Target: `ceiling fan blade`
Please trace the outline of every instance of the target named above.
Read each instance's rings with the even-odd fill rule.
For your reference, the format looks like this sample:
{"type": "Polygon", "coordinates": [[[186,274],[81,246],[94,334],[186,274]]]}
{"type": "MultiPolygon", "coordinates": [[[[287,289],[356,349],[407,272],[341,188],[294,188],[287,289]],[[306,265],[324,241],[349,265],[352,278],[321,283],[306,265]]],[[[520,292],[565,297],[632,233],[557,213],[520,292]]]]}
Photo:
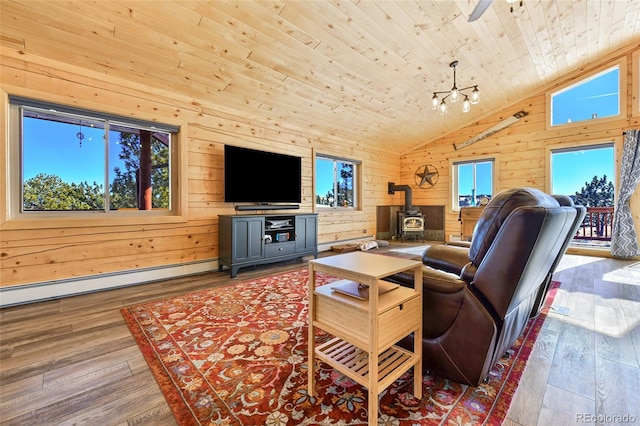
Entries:
{"type": "Polygon", "coordinates": [[[468,23],[476,20],[481,17],[481,16],[487,9],[491,4],[493,0],[479,0],[477,4],[468,19],[468,23]]]}

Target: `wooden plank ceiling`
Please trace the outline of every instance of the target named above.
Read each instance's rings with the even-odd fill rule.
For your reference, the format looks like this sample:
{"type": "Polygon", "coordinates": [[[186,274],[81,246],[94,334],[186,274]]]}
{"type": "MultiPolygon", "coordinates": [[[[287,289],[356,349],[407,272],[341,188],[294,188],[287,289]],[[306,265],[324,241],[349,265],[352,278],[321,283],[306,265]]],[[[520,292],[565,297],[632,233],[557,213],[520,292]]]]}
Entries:
{"type": "Polygon", "coordinates": [[[84,1],[1,0],[0,4],[1,46],[24,55],[37,55],[175,93],[197,103],[240,112],[244,116],[320,134],[328,134],[402,153],[475,121],[480,117],[522,99],[535,90],[640,38],[640,0],[524,0],[523,4],[513,3],[513,13],[505,0],[495,0],[481,18],[474,22],[466,21],[478,0],[284,1],[84,1]],[[458,59],[457,86],[479,85],[482,101],[465,114],[458,111],[462,104],[453,104],[451,112],[442,118],[431,107],[432,92],[451,89],[453,75],[448,63],[458,59]]]}

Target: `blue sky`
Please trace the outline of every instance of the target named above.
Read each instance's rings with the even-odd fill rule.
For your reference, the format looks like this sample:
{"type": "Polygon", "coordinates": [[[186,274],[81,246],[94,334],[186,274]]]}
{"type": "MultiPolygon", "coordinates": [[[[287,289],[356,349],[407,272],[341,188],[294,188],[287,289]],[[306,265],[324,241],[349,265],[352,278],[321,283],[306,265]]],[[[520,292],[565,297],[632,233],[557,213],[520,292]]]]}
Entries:
{"type": "Polygon", "coordinates": [[[458,166],[458,172],[459,182],[458,187],[459,195],[474,195],[473,190],[475,189],[475,195],[492,194],[492,186],[491,177],[493,168],[490,162],[476,164],[476,175],[475,188],[473,179],[474,173],[474,168],[472,164],[462,164],[458,166]]]}
{"type": "Polygon", "coordinates": [[[619,103],[618,90],[611,88],[616,88],[619,80],[619,69],[616,67],[594,77],[594,78],[575,87],[570,87],[563,91],[554,95],[552,102],[553,120],[553,125],[564,124],[570,122],[575,122],[583,120],[588,120],[595,116],[601,118],[619,114],[619,103]]]}
{"type": "Polygon", "coordinates": [[[323,196],[327,194],[332,188],[332,183],[333,181],[331,177],[333,172],[333,163],[328,161],[316,161],[316,173],[319,178],[316,182],[316,194],[323,196]]]}
{"type": "Polygon", "coordinates": [[[591,182],[594,176],[600,178],[606,174],[607,180],[611,182],[615,185],[614,170],[614,150],[611,146],[610,148],[594,149],[586,149],[553,154],[552,159],[552,176],[553,178],[551,192],[557,194],[572,195],[576,192],[579,192],[586,182],[591,182]]]}
{"type": "MultiPolygon", "coordinates": [[[[85,181],[91,184],[95,181],[104,186],[104,155],[105,147],[103,141],[104,130],[100,128],[83,127],[30,118],[25,118],[23,155],[24,181],[40,173],[56,175],[66,182],[80,183],[85,181]],[[83,134],[82,145],[78,136],[79,131],[83,134]]],[[[117,164],[124,170],[123,162],[118,159],[119,150],[115,140],[110,143],[117,148],[110,153],[110,173],[117,164]]],[[[112,137],[118,134],[112,131],[112,137]]]]}

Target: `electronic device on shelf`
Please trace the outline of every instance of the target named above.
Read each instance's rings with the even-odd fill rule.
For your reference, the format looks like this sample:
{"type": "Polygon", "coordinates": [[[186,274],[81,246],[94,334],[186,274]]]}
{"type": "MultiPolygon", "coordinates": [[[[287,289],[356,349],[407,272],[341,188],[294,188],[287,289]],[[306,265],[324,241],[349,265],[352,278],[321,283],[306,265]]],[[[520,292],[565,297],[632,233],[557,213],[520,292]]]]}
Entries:
{"type": "Polygon", "coordinates": [[[287,227],[291,227],[292,225],[291,223],[292,219],[280,220],[273,220],[269,219],[265,221],[269,224],[268,225],[269,229],[275,229],[287,227]]]}
{"type": "Polygon", "coordinates": [[[284,242],[289,240],[290,236],[291,235],[287,232],[283,232],[285,233],[279,233],[275,234],[275,240],[278,242],[284,242]]]}

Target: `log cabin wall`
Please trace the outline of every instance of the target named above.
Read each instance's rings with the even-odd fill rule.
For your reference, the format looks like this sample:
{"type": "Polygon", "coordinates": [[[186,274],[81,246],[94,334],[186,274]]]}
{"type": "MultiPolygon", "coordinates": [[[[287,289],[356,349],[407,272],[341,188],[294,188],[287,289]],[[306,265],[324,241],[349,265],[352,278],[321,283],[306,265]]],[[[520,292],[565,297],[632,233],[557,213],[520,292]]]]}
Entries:
{"type": "MultiPolygon", "coordinates": [[[[582,69],[555,82],[545,90],[537,93],[498,112],[489,115],[482,119],[402,156],[400,182],[413,181],[413,175],[420,166],[426,163],[435,165],[439,172],[439,180],[434,187],[427,189],[417,189],[413,191],[414,205],[446,205],[445,232],[447,240],[460,234],[459,212],[452,209],[452,189],[451,175],[453,161],[496,157],[495,169],[496,179],[494,192],[523,185],[550,192],[549,149],[607,142],[615,142],[615,171],[619,173],[624,131],[640,127],[640,115],[637,108],[639,79],[638,72],[638,55],[639,47],[637,43],[610,56],[604,60],[582,69]],[[548,114],[546,92],[555,90],[572,81],[578,81],[598,69],[617,62],[622,58],[627,64],[626,86],[627,113],[624,118],[611,121],[605,120],[548,130],[545,125],[548,114]],[[455,150],[453,144],[459,145],[521,110],[528,112],[527,116],[512,125],[493,135],[466,147],[455,150]]],[[[636,224],[636,229],[640,231],[640,189],[637,189],[631,201],[631,206],[636,224]]],[[[619,186],[619,176],[616,176],[616,191],[619,186]]],[[[599,255],[609,255],[609,252],[600,252],[599,255]]],[[[457,110],[448,114],[458,114],[457,110]]]]}
{"type": "Polygon", "coordinates": [[[322,212],[319,216],[319,245],[375,235],[376,205],[398,203],[401,198],[387,195],[387,181],[399,180],[399,154],[365,149],[356,142],[318,135],[304,129],[289,128],[286,123],[263,123],[231,113],[213,102],[190,98],[188,94],[173,93],[146,86],[140,82],[123,81],[103,74],[36,57],[23,58],[5,50],[0,57],[2,104],[0,108],[3,123],[1,159],[3,163],[1,190],[6,198],[11,185],[20,184],[8,181],[5,165],[8,160],[7,95],[13,95],[181,126],[181,143],[187,142],[183,164],[186,168],[186,201],[182,219],[164,223],[135,224],[109,219],[91,227],[83,226],[80,221],[55,223],[50,220],[28,224],[16,223],[9,217],[7,203],[1,203],[0,256],[0,282],[2,288],[61,280],[207,261],[215,262],[218,255],[218,214],[235,214],[233,204],[223,202],[223,145],[230,144],[296,155],[303,158],[303,198],[299,212],[311,212],[314,208],[314,186],[312,178],[312,157],[314,153],[331,154],[362,161],[362,190],[361,209],[344,212],[322,212]]]}

